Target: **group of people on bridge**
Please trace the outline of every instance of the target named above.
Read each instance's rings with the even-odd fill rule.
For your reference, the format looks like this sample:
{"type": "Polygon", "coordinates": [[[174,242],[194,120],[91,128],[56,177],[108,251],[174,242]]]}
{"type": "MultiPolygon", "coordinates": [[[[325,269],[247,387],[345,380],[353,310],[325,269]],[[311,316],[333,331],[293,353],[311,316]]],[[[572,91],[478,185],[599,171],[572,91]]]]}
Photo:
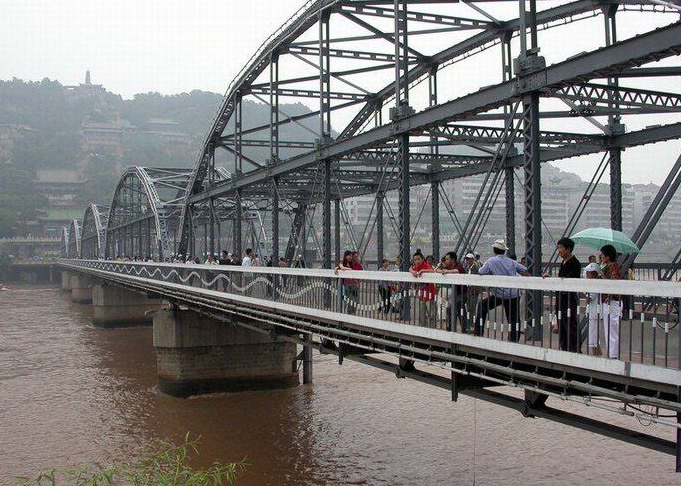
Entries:
{"type": "MultiPolygon", "coordinates": [[[[382,314],[409,314],[407,300],[410,294],[416,300],[415,321],[422,327],[446,329],[483,336],[490,312],[501,306],[506,318],[509,341],[518,342],[523,331],[527,340],[539,339],[535,333],[527,330],[527,323],[521,328],[527,307],[527,291],[510,287],[489,287],[470,285],[446,285],[430,283],[414,284],[387,279],[376,282],[382,314]]],[[[412,255],[409,271],[416,278],[428,273],[509,276],[529,276],[525,258],[517,259],[509,250],[504,240],[498,239],[491,246],[492,256],[483,263],[479,254],[469,251],[460,260],[456,252],[450,250],[439,260],[431,255],[425,256],[419,248],[412,255]]],[[[610,358],[618,358],[620,326],[625,298],[619,295],[586,293],[586,313],[588,317],[588,346],[590,354],[600,355],[604,346],[610,358]]],[[[601,247],[599,264],[593,254],[584,268],[574,254],[575,242],[566,236],[557,242],[556,251],[561,260],[558,272],[559,278],[623,279],[622,271],[617,262],[618,255],[612,244],[601,247]]],[[[578,305],[580,300],[580,293],[560,291],[555,294],[552,328],[558,335],[559,349],[580,353],[581,345],[578,305]]],[[[305,268],[305,260],[298,254],[291,263],[281,256],[275,266],[272,257],[263,259],[248,247],[241,258],[237,254],[222,250],[219,256],[208,254],[203,262],[200,257],[173,256],[172,263],[257,267],[305,268]]],[[[353,316],[360,306],[360,280],[347,276],[341,278],[339,289],[342,311],[353,316]]],[[[335,273],[364,270],[358,251],[347,250],[335,269],[335,273]]],[[[384,258],[378,265],[378,272],[399,272],[402,268],[402,261],[399,255],[394,262],[384,258]]],[[[117,260],[130,261],[146,261],[142,259],[122,257],[117,260]]],[[[251,295],[253,286],[248,284],[246,293],[251,295]]],[[[252,280],[252,275],[246,273],[246,281],[252,280]]]]}
{"type": "MultiPolygon", "coordinates": [[[[491,287],[468,285],[454,285],[452,290],[430,282],[416,285],[415,297],[418,301],[418,324],[424,327],[457,330],[457,320],[462,332],[482,336],[490,311],[502,306],[508,325],[508,339],[515,342],[519,341],[528,292],[517,288],[491,287]]],[[[509,276],[530,276],[524,258],[517,259],[515,255],[508,255],[509,248],[501,238],[492,245],[492,256],[483,263],[479,254],[469,251],[459,260],[455,251],[447,252],[438,262],[434,256],[424,256],[419,248],[413,253],[409,272],[416,278],[428,273],[509,276]]],[[[605,347],[610,358],[617,358],[619,350],[619,331],[623,310],[624,299],[621,295],[586,293],[586,313],[588,317],[588,345],[591,354],[600,355],[605,347]]],[[[566,236],[557,242],[556,251],[561,260],[557,276],[561,278],[622,279],[623,275],[618,262],[618,254],[613,245],[604,245],[600,250],[600,264],[593,254],[584,268],[574,254],[575,242],[566,236]]],[[[578,305],[580,298],[579,292],[555,292],[552,330],[558,333],[559,349],[580,353],[581,346],[578,305]]],[[[402,282],[392,282],[386,279],[377,284],[384,314],[401,313],[409,285],[402,282]]],[[[346,313],[355,315],[360,287],[359,279],[342,278],[342,289],[346,313]]],[[[347,250],[335,269],[336,273],[351,270],[363,270],[358,252],[347,250]]],[[[393,265],[387,258],[380,262],[378,272],[401,271],[401,260],[398,255],[393,265]]],[[[526,332],[526,340],[535,339],[533,332],[526,332]]]]}

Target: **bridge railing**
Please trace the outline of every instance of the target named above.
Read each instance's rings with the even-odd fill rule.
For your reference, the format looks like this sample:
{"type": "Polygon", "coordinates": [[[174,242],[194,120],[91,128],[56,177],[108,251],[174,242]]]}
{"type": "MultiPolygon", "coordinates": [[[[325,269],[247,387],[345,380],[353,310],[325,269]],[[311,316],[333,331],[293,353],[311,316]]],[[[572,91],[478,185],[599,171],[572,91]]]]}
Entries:
{"type": "Polygon", "coordinates": [[[106,272],[206,289],[229,294],[237,299],[277,308],[278,304],[345,315],[348,322],[370,319],[476,335],[503,341],[515,341],[529,345],[575,352],[676,369],[680,363],[679,303],[681,299],[681,283],[672,282],[487,276],[431,273],[416,277],[404,272],[341,271],[336,274],[333,270],[121,262],[70,260],[71,264],[106,272]],[[527,299],[535,299],[535,315],[531,318],[527,299]]]}

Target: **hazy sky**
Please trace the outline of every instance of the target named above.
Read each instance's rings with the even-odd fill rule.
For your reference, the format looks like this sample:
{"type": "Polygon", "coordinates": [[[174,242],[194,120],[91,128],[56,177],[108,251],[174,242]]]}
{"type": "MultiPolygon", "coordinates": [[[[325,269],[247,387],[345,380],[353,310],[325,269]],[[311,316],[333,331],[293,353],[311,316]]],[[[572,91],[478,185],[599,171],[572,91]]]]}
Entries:
{"type": "MultiPolygon", "coordinates": [[[[90,69],[93,83],[102,84],[110,91],[129,99],[136,93],[152,91],[171,94],[199,89],[223,93],[234,76],[266,38],[303,4],[302,0],[0,0],[0,79],[40,80],[46,76],[68,85],[83,82],[85,71],[90,69]]],[[[675,141],[656,145],[656,149],[633,149],[625,153],[623,175],[625,182],[645,183],[650,182],[661,183],[667,171],[681,151],[681,143],[675,141]],[[654,171],[649,165],[653,157],[656,163],[654,171]]],[[[573,171],[588,180],[597,158],[590,158],[558,164],[563,169],[573,171]]],[[[644,17],[637,16],[631,26],[622,23],[620,30],[625,33],[635,30],[644,17]]],[[[553,41],[551,49],[560,55],[561,41],[553,41]]],[[[553,62],[550,50],[544,49],[549,64],[553,62]]],[[[583,37],[589,38],[589,29],[582,28],[583,37]]],[[[602,32],[596,32],[598,43],[602,42],[602,32]]],[[[595,32],[601,29],[601,20],[596,22],[595,32]]],[[[550,6],[542,2],[540,9],[550,6]]],[[[644,123],[656,124],[656,119],[644,123]]],[[[575,38],[569,42],[582,42],[575,38]]]]}

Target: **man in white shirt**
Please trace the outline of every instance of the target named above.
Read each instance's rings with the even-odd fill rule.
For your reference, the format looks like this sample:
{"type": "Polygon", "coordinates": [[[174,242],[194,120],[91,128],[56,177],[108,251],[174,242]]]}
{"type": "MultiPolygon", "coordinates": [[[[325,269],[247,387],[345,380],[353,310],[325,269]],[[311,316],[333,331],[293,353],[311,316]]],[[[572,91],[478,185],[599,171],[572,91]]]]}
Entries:
{"type": "MultiPolygon", "coordinates": [[[[253,284],[253,274],[250,272],[246,272],[244,275],[244,285],[245,287],[244,294],[248,296],[252,295],[254,285],[253,284]]],[[[247,248],[243,259],[241,265],[243,267],[253,267],[252,248],[247,248]]]]}
{"type": "Polygon", "coordinates": [[[252,250],[251,248],[247,248],[245,252],[245,255],[242,261],[241,265],[244,267],[251,267],[253,262],[252,255],[252,250]]]}

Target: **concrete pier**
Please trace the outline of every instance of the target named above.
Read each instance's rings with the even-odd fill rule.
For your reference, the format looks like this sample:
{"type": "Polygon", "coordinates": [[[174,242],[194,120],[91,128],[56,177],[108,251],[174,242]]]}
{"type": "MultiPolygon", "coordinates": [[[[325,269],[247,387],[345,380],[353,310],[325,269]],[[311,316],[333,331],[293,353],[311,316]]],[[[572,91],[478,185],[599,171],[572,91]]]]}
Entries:
{"type": "Polygon", "coordinates": [[[92,288],[93,282],[92,278],[79,274],[71,274],[69,280],[69,286],[71,295],[70,297],[72,302],[83,304],[92,303],[92,288]]]}
{"type": "Polygon", "coordinates": [[[62,271],[61,274],[61,289],[66,292],[70,292],[70,273],[66,271],[62,271]]]}
{"type": "Polygon", "coordinates": [[[143,294],[131,291],[119,286],[98,284],[92,287],[93,326],[106,328],[115,327],[126,327],[151,324],[153,319],[152,313],[160,308],[161,299],[149,299],[143,294]]]}
{"type": "Polygon", "coordinates": [[[295,368],[296,346],[292,343],[274,341],[268,336],[234,325],[205,317],[192,311],[164,309],[154,314],[153,340],[157,358],[157,369],[161,391],[179,397],[216,392],[272,389],[296,386],[300,382],[295,368]]]}

